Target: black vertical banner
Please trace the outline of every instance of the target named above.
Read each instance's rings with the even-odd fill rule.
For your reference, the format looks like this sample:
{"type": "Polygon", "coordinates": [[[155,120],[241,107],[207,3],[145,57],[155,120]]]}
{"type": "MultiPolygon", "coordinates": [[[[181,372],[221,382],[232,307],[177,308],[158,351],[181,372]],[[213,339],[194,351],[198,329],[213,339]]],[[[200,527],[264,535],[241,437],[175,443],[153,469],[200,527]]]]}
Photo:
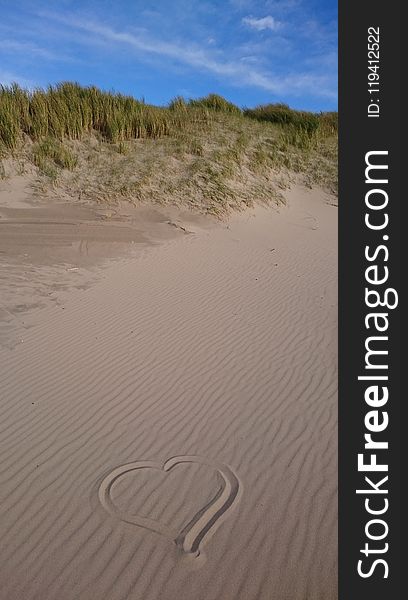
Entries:
{"type": "Polygon", "coordinates": [[[405,508],[408,504],[406,488],[408,445],[408,422],[405,417],[407,394],[402,381],[406,357],[405,338],[408,334],[405,314],[406,306],[403,290],[406,286],[408,253],[405,244],[408,234],[406,216],[408,197],[401,184],[406,172],[408,128],[404,109],[408,100],[406,89],[406,24],[403,17],[404,3],[376,0],[355,2],[339,0],[339,116],[340,120],[339,153],[340,190],[339,197],[339,350],[340,389],[339,396],[339,600],[392,600],[405,596],[406,559],[405,540],[407,530],[405,508]]]}

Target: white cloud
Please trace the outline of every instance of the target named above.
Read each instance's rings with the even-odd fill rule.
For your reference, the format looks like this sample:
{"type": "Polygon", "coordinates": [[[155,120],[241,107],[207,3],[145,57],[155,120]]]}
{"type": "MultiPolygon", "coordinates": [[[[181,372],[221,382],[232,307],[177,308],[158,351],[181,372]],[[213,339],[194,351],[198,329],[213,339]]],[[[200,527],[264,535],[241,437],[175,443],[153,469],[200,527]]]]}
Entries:
{"type": "Polygon", "coordinates": [[[0,41],[0,49],[7,52],[18,53],[22,53],[28,55],[35,55],[42,58],[54,60],[60,57],[54,53],[53,53],[48,50],[31,43],[25,42],[21,42],[14,40],[4,39],[0,41]]]}
{"type": "MultiPolygon", "coordinates": [[[[118,31],[99,23],[88,21],[47,13],[47,16],[79,30],[85,31],[92,36],[87,39],[88,44],[95,35],[95,42],[109,42],[113,45],[126,45],[138,51],[138,57],[142,54],[166,57],[196,68],[203,69],[218,75],[239,79],[244,82],[253,83],[254,78],[252,71],[244,72],[240,61],[222,60],[208,49],[195,46],[182,45],[172,42],[167,42],[153,37],[143,32],[137,33],[118,31]]],[[[257,80],[262,81],[261,87],[272,90],[276,84],[265,75],[255,74],[257,80]]]]}
{"type": "Polygon", "coordinates": [[[269,15],[262,18],[246,17],[242,18],[242,23],[258,31],[267,30],[275,31],[281,27],[281,23],[269,15]]]}
{"type": "MultiPolygon", "coordinates": [[[[178,63],[186,65],[200,71],[206,71],[218,76],[228,78],[233,84],[243,86],[253,86],[270,92],[276,95],[287,93],[293,93],[297,94],[307,92],[315,93],[318,88],[320,96],[333,97],[332,84],[317,75],[293,74],[284,77],[262,70],[254,64],[241,60],[242,54],[234,59],[223,57],[219,50],[213,50],[207,44],[205,48],[197,45],[180,44],[172,41],[168,42],[153,36],[145,30],[133,31],[119,31],[98,22],[52,13],[46,13],[47,18],[64,24],[75,30],[87,33],[86,43],[99,45],[102,43],[105,48],[109,45],[113,51],[115,46],[126,46],[134,51],[135,57],[139,59],[155,56],[161,59],[166,58],[178,63]]],[[[271,22],[264,23],[264,19],[255,19],[256,22],[262,21],[262,28],[271,28],[271,22]]],[[[274,27],[278,26],[273,19],[274,27]]],[[[74,38],[70,33],[70,40],[74,38]]]]}

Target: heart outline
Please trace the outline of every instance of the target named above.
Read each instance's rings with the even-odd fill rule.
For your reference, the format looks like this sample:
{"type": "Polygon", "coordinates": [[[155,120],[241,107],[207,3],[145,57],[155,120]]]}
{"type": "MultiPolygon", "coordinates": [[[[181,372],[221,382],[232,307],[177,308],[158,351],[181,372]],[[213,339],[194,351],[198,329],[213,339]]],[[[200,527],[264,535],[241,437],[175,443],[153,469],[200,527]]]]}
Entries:
{"type": "Polygon", "coordinates": [[[180,455],[168,459],[162,464],[155,461],[136,461],[119,466],[112,470],[102,481],[99,486],[98,495],[100,503],[108,513],[124,522],[150,530],[172,540],[184,553],[198,556],[205,540],[209,538],[210,534],[214,533],[225,517],[234,507],[241,495],[242,486],[237,476],[229,466],[215,462],[197,455],[180,455]],[[113,484],[122,476],[132,471],[140,469],[155,469],[167,473],[176,466],[185,463],[195,463],[212,467],[221,478],[221,486],[211,501],[201,508],[179,532],[156,520],[120,511],[112,500],[111,491],[113,484]]]}

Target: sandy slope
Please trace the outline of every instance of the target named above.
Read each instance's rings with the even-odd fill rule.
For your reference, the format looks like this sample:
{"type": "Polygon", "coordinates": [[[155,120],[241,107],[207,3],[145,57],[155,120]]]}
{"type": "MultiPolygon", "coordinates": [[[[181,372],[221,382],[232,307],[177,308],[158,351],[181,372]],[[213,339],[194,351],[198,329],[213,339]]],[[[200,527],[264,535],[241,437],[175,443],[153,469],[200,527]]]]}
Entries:
{"type": "Polygon", "coordinates": [[[87,289],[62,292],[61,303],[47,306],[36,314],[35,326],[25,331],[23,343],[1,349],[0,452],[1,456],[0,593],[1,600],[328,600],[336,599],[337,462],[336,427],[336,254],[337,210],[322,193],[296,189],[288,193],[289,207],[279,210],[258,208],[232,219],[228,225],[202,229],[147,249],[134,259],[124,259],[105,269],[102,279],[87,289]],[[190,551],[195,539],[201,555],[190,551]],[[180,455],[175,464],[165,462],[180,455]],[[171,539],[181,535],[177,546],[171,539]],[[130,467],[113,471],[130,462],[130,467]]]}

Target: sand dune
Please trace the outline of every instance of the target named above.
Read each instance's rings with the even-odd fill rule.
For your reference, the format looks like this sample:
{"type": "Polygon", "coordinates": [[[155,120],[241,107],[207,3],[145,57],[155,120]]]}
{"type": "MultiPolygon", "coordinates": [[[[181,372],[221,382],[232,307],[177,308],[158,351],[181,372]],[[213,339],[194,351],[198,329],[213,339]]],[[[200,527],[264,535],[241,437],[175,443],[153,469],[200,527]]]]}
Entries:
{"type": "Polygon", "coordinates": [[[337,210],[323,193],[296,188],[288,193],[288,207],[277,210],[258,207],[215,227],[193,227],[194,235],[181,234],[156,246],[144,246],[137,255],[114,261],[89,288],[60,291],[59,302],[47,305],[32,317],[32,326],[18,331],[19,344],[0,348],[1,373],[0,432],[1,473],[0,566],[0,598],[6,600],[335,600],[337,596],[337,373],[337,210]]]}

